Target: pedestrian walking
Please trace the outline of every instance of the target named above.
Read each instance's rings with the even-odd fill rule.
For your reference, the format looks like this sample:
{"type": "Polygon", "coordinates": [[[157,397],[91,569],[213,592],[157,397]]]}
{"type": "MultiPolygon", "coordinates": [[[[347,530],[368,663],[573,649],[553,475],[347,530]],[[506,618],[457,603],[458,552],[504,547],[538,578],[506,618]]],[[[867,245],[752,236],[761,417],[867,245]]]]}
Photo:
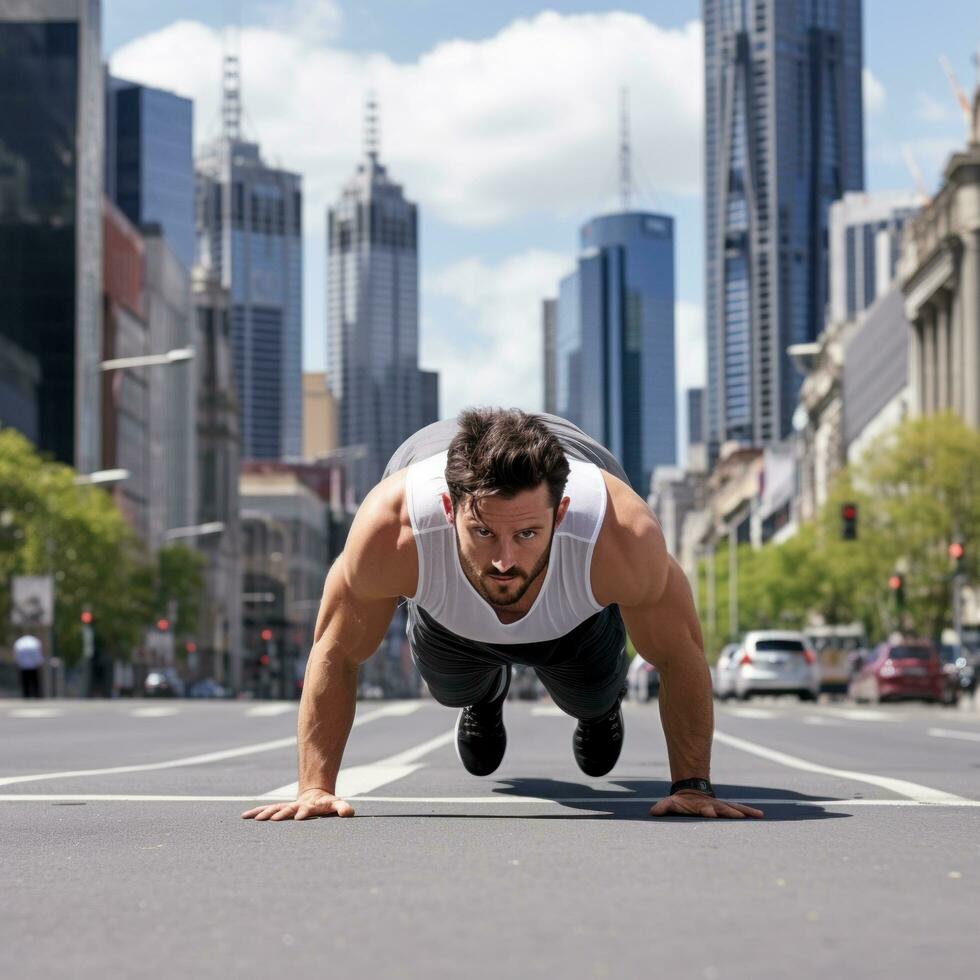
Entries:
{"type": "Polygon", "coordinates": [[[23,698],[41,698],[40,669],[43,664],[44,655],[42,643],[38,637],[28,633],[21,636],[14,643],[14,656],[15,662],[20,672],[23,698]]]}

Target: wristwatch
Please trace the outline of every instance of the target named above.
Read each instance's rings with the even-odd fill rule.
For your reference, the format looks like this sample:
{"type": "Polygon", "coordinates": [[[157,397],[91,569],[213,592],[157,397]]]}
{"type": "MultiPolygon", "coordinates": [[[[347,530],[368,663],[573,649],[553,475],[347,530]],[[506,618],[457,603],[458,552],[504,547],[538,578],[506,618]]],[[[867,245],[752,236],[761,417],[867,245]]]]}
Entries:
{"type": "Polygon", "coordinates": [[[692,790],[713,797],[716,795],[709,779],[696,777],[679,780],[671,784],[670,795],[685,790],[692,790]]]}

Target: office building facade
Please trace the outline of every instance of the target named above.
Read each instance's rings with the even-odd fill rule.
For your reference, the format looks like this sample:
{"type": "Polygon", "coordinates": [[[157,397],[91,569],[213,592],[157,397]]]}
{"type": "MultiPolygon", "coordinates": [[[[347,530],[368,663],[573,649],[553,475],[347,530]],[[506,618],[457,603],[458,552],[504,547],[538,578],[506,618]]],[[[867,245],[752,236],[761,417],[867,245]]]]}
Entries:
{"type": "Polygon", "coordinates": [[[557,414],[557,367],[556,350],[557,328],[557,299],[549,298],[542,301],[543,377],[543,409],[546,413],[557,414]]]}
{"type": "Polygon", "coordinates": [[[110,77],[106,78],[106,193],[137,227],[147,224],[158,225],[173,252],[189,273],[195,259],[195,184],[193,150],[193,101],[162,90],[110,77]]]}
{"type": "Polygon", "coordinates": [[[707,437],[714,457],[720,444],[730,440],[756,446],[778,441],[788,434],[801,380],[788,361],[787,346],[813,341],[823,327],[828,291],[827,245],[830,204],[847,192],[863,189],[862,13],[860,0],[830,0],[820,3],[768,0],[703,0],[705,59],[705,141],[707,393],[707,437]]]}
{"type": "Polygon", "coordinates": [[[100,40],[101,9],[98,0],[37,0],[0,4],[0,256],[0,419],[5,424],[16,425],[42,450],[86,473],[100,465],[103,254],[102,249],[103,118],[104,114],[100,40]]]}
{"type": "Polygon", "coordinates": [[[437,381],[425,381],[418,365],[418,217],[416,205],[405,198],[401,186],[391,180],[375,149],[369,147],[336,205],[328,210],[327,384],[338,405],[340,446],[351,449],[352,480],[359,501],[379,479],[391,454],[412,432],[434,420],[438,409],[437,381]]]}
{"type": "Polygon", "coordinates": [[[854,318],[867,309],[889,290],[894,278],[901,250],[903,228],[908,219],[916,213],[919,207],[918,195],[905,191],[871,193],[848,193],[830,206],[829,257],[830,268],[828,317],[833,322],[854,318]]]}
{"type": "Polygon", "coordinates": [[[570,420],[608,447],[621,462],[635,491],[646,497],[655,468],[675,465],[677,460],[674,316],[674,253],[673,218],[657,214],[630,212],[598,217],[585,224],[581,232],[582,251],[575,271],[561,281],[556,307],[555,350],[555,402],[558,414],[570,420]]]}
{"type": "Polygon", "coordinates": [[[205,267],[214,270],[230,295],[230,320],[236,384],[240,408],[243,457],[255,459],[299,458],[302,448],[302,192],[300,175],[266,165],[257,145],[226,134],[196,160],[198,259],[205,267]]]}
{"type": "Polygon", "coordinates": [[[687,389],[687,442],[689,446],[702,444],[704,440],[704,427],[703,423],[704,403],[704,387],[687,389]]]}

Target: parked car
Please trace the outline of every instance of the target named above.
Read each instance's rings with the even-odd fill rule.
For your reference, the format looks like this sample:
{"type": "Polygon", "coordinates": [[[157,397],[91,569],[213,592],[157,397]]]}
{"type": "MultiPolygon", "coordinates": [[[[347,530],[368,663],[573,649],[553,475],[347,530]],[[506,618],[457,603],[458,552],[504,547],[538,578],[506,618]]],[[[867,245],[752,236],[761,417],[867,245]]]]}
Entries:
{"type": "Polygon", "coordinates": [[[799,631],[750,631],[740,646],[730,658],[734,661],[732,690],[738,699],[747,700],[756,694],[795,694],[802,700],[815,701],[820,689],[819,673],[814,652],[807,647],[804,635],[799,631]]]}
{"type": "Polygon", "coordinates": [[[630,698],[640,703],[644,703],[659,698],[660,680],[659,673],[654,666],[636,654],[631,661],[628,672],[627,680],[630,698]]]}
{"type": "Polygon", "coordinates": [[[716,697],[723,700],[734,696],[734,683],[736,668],[735,654],[741,649],[740,644],[734,643],[725,646],[720,653],[712,672],[713,690],[716,697]]]}
{"type": "Polygon", "coordinates": [[[204,678],[194,683],[190,688],[188,693],[191,698],[225,698],[227,695],[226,689],[213,678],[204,678]]]}
{"type": "Polygon", "coordinates": [[[887,700],[920,699],[937,703],[956,704],[960,692],[952,684],[935,647],[927,640],[906,639],[899,642],[887,642],[876,648],[873,655],[852,678],[849,688],[850,697],[858,703],[876,703],[887,700]]]}
{"type": "Polygon", "coordinates": [[[512,667],[512,676],[509,697],[516,700],[522,700],[537,701],[546,693],[544,687],[533,668],[527,665],[517,664],[512,667]]]}
{"type": "Polygon", "coordinates": [[[149,672],[144,682],[144,695],[148,697],[183,697],[185,688],[183,682],[173,667],[162,667],[149,672]]]}
{"type": "Polygon", "coordinates": [[[943,669],[947,676],[950,683],[961,694],[973,694],[976,688],[976,669],[968,652],[958,647],[943,644],[938,650],[943,664],[943,669]]]}

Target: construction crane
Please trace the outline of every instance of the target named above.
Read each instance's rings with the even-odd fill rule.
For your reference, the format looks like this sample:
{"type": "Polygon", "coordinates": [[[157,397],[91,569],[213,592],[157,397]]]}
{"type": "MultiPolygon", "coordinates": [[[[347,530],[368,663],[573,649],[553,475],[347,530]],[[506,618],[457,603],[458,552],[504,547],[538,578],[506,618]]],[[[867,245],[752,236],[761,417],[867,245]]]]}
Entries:
{"type": "Polygon", "coordinates": [[[912,153],[910,148],[907,144],[903,144],[902,148],[902,154],[907,167],[913,179],[920,200],[920,204],[925,205],[930,199],[922,173],[912,153]]]}
{"type": "Polygon", "coordinates": [[[972,108],[968,97],[959,83],[949,59],[942,53],[939,60],[957,102],[967,124],[968,129],[972,127],[972,108]]]}

